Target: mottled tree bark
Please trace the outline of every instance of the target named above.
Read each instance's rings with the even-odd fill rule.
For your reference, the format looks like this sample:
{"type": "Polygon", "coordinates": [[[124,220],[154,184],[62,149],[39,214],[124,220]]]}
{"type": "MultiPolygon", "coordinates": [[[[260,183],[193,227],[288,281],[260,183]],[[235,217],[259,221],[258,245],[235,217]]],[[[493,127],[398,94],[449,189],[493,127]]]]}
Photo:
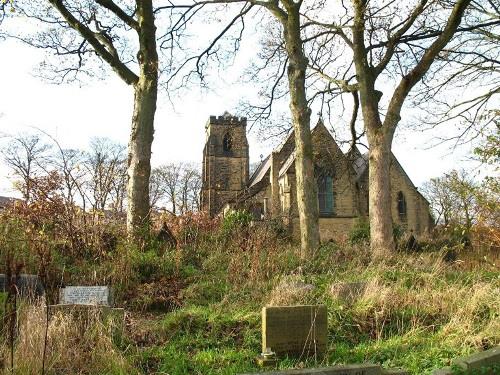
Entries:
{"type": "Polygon", "coordinates": [[[132,121],[132,127],[128,149],[128,162],[127,207],[127,231],[131,239],[135,241],[139,238],[142,230],[147,230],[149,219],[150,208],[149,203],[149,181],[151,170],[150,160],[154,129],[154,116],[156,107],[157,85],[156,80],[148,80],[141,77],[135,88],[134,109],[132,121]]]}
{"type": "Polygon", "coordinates": [[[155,16],[152,0],[135,0],[136,9],[133,15],[129,14],[112,0],[95,0],[96,4],[111,12],[129,28],[135,32],[138,38],[139,50],[137,54],[139,69],[138,75],[132,71],[125,62],[121,61],[111,38],[102,31],[97,32],[90,28],[91,23],[81,21],[76,15],[80,9],[68,8],[63,0],[47,0],[58,11],[70,27],[79,33],[93,49],[98,56],[110,66],[125,83],[134,87],[134,108],[128,154],[127,215],[127,230],[129,239],[135,242],[139,240],[144,230],[148,229],[150,209],[149,200],[149,181],[151,169],[150,162],[153,137],[158,85],[158,58],[156,40],[155,16]]]}
{"type": "Polygon", "coordinates": [[[375,135],[369,138],[370,149],[369,150],[369,208],[370,230],[370,242],[372,254],[377,258],[384,257],[394,250],[395,246],[393,236],[393,228],[391,208],[390,164],[391,160],[391,143],[379,136],[375,135]]]}
{"type": "Polygon", "coordinates": [[[436,39],[427,49],[415,66],[404,75],[392,94],[384,120],[380,118],[379,103],[382,93],[376,90],[375,83],[379,75],[389,62],[395,51],[400,36],[408,30],[425,7],[426,1],[422,0],[405,23],[401,27],[389,40],[386,52],[377,66],[372,66],[368,61],[369,52],[365,45],[365,25],[367,21],[366,8],[369,3],[364,0],[352,0],[354,7],[352,46],[357,77],[364,124],[367,135],[369,147],[369,200],[370,244],[372,253],[376,259],[390,254],[395,248],[392,220],[390,178],[391,149],[395,130],[401,119],[400,115],[403,104],[412,88],[422,79],[439,53],[454,35],[461,21],[464,11],[472,0],[457,0],[440,35],[436,39]]]}
{"type": "Polygon", "coordinates": [[[304,259],[319,246],[319,234],[317,188],[314,169],[312,143],[310,127],[310,117],[311,111],[308,105],[305,86],[306,72],[308,61],[304,53],[303,44],[300,33],[300,3],[284,1],[287,15],[283,20],[285,45],[289,60],[287,73],[290,93],[290,107],[295,137],[295,163],[297,198],[300,225],[301,247],[301,254],[304,259]]]}
{"type": "Polygon", "coordinates": [[[151,171],[151,149],[154,131],[154,120],[156,108],[158,85],[158,56],[156,46],[156,30],[154,19],[152,0],[137,0],[137,17],[140,48],[137,57],[140,65],[139,80],[135,83],[134,110],[132,120],[132,127],[129,145],[128,168],[127,203],[127,231],[130,239],[136,242],[141,236],[141,232],[149,229],[150,204],[149,197],[149,182],[151,171]]]}

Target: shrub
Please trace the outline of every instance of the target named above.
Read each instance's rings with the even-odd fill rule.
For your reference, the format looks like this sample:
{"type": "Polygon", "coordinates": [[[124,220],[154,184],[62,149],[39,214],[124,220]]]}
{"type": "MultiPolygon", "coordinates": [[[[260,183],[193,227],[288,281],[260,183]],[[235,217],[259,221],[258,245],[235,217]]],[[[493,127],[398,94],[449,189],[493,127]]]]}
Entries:
{"type": "MultiPolygon", "coordinates": [[[[370,226],[369,221],[365,218],[361,218],[356,221],[355,224],[351,230],[348,237],[351,244],[358,244],[369,243],[370,239],[370,226]]],[[[403,226],[395,223],[393,223],[393,237],[395,242],[398,242],[404,236],[405,230],[403,226]]]]}
{"type": "Polygon", "coordinates": [[[145,252],[135,251],[132,255],[132,271],[137,277],[139,282],[149,282],[154,281],[166,276],[176,273],[175,261],[170,253],[166,253],[163,255],[158,255],[153,249],[145,252]]]}
{"type": "Polygon", "coordinates": [[[370,226],[368,220],[362,218],[357,220],[349,234],[349,241],[351,244],[364,243],[368,243],[370,239],[370,226]]]}
{"type": "Polygon", "coordinates": [[[248,227],[253,219],[252,215],[248,212],[243,210],[238,210],[234,211],[230,211],[223,219],[221,230],[223,235],[227,236],[236,231],[240,229],[248,227]]]}

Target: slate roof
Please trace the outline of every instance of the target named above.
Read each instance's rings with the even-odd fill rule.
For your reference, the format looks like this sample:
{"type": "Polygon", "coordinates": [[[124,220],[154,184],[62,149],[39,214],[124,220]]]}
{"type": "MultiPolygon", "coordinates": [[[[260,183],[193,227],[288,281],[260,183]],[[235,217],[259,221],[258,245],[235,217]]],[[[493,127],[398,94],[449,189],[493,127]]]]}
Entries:
{"type": "Polygon", "coordinates": [[[292,165],[295,161],[295,156],[296,154],[294,150],[285,161],[280,169],[278,176],[280,177],[287,172],[287,171],[292,165]]]}
{"type": "Polygon", "coordinates": [[[256,184],[262,180],[271,166],[271,154],[269,154],[259,165],[252,175],[249,180],[248,185],[250,187],[256,184]]]}
{"type": "Polygon", "coordinates": [[[352,168],[353,166],[355,173],[356,171],[356,177],[357,181],[361,177],[368,167],[368,152],[366,152],[362,155],[360,154],[356,155],[356,156],[352,162],[352,168]]]}

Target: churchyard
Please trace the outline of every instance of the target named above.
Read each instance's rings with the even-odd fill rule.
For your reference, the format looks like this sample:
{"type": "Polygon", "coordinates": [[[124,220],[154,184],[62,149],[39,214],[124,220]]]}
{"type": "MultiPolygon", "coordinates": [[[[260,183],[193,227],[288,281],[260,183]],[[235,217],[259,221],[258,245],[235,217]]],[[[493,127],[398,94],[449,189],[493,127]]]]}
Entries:
{"type": "MultiPolygon", "coordinates": [[[[247,374],[256,373],[292,375],[473,374],[493,374],[498,368],[498,352],[495,348],[500,342],[500,305],[498,253],[489,249],[471,249],[436,237],[420,241],[419,252],[406,250],[403,238],[398,252],[384,260],[372,261],[367,243],[349,240],[325,243],[307,259],[302,259],[297,244],[286,237],[273,221],[256,225],[245,221],[212,219],[196,214],[167,222],[178,244],[152,237],[142,250],[118,239],[116,246],[92,258],[85,253],[64,254],[56,241],[46,241],[43,278],[44,293],[30,302],[19,295],[14,340],[10,340],[8,315],[12,307],[3,292],[0,311],[4,317],[1,365],[4,373],[24,374],[138,374],[247,374]],[[485,369],[468,371],[456,366],[458,358],[470,355],[488,356],[485,369]],[[449,251],[454,251],[455,259],[449,260],[449,251]]],[[[40,246],[29,233],[21,230],[21,222],[6,221],[4,216],[2,246],[17,250],[16,259],[27,274],[41,268],[41,259],[29,255],[40,246]]],[[[1,278],[4,292],[9,290],[5,277],[1,278]]]]}
{"type": "Polygon", "coordinates": [[[216,0],[212,1],[148,0],[0,0],[0,69],[2,76],[0,114],[0,375],[429,375],[499,375],[500,315],[500,103],[500,8],[498,0],[307,0],[216,0]]]}

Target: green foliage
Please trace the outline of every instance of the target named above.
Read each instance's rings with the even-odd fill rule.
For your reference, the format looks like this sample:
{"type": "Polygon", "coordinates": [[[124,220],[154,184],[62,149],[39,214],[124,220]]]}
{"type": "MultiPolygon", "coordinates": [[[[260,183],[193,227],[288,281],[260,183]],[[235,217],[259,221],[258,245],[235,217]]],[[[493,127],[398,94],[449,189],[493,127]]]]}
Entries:
{"type": "MultiPolygon", "coordinates": [[[[448,365],[451,359],[474,352],[476,344],[483,339],[493,345],[500,342],[496,321],[498,270],[482,260],[482,255],[471,263],[466,260],[456,264],[441,263],[442,252],[422,252],[417,255],[400,253],[380,263],[371,263],[368,245],[369,227],[367,223],[358,223],[356,228],[365,238],[355,244],[336,242],[325,243],[306,260],[300,259],[300,248],[282,239],[272,225],[250,225],[251,217],[247,212],[231,213],[221,225],[195,218],[186,224],[195,230],[174,249],[166,249],[153,240],[140,249],[119,243],[116,250],[104,257],[80,258],[54,249],[51,261],[64,270],[65,283],[108,283],[115,288],[118,306],[125,306],[131,317],[124,337],[108,346],[126,360],[105,369],[110,373],[154,373],[220,375],[259,371],[253,360],[260,351],[260,310],[282,289],[278,288],[283,280],[298,280],[313,286],[306,303],[325,303],[328,308],[329,346],[324,360],[285,358],[279,361],[277,368],[326,366],[346,363],[375,362],[387,367],[404,367],[413,375],[429,375],[433,369],[448,365]],[[344,299],[332,293],[332,285],[353,282],[366,283],[366,287],[354,298],[344,299]]],[[[179,223],[174,233],[186,233],[179,223]]]]}
{"type": "Polygon", "coordinates": [[[243,210],[237,210],[235,211],[231,211],[226,214],[222,222],[221,231],[223,235],[228,236],[240,229],[248,227],[253,219],[252,215],[248,212],[243,210]]]}
{"type": "Polygon", "coordinates": [[[474,150],[474,154],[478,157],[481,162],[489,164],[498,166],[500,159],[500,127],[496,127],[496,132],[487,136],[480,146],[476,147],[474,150]]]}
{"type": "Polygon", "coordinates": [[[21,272],[33,269],[33,266],[36,260],[31,254],[30,239],[27,234],[21,219],[13,217],[2,216],[0,219],[0,264],[4,267],[10,267],[14,273],[17,269],[21,272]]]}
{"type": "Polygon", "coordinates": [[[212,308],[188,307],[165,317],[162,323],[162,329],[168,334],[168,344],[164,346],[153,348],[142,352],[137,358],[137,364],[145,373],[194,374],[223,374],[232,375],[239,372],[245,372],[254,369],[253,358],[255,354],[254,348],[259,346],[259,324],[258,313],[244,314],[238,311],[231,311],[223,312],[212,308]]]}
{"type": "Polygon", "coordinates": [[[403,237],[405,233],[405,229],[402,225],[398,224],[393,224],[393,235],[394,239],[396,242],[400,241],[403,237]]]}
{"type": "Polygon", "coordinates": [[[352,244],[368,243],[370,240],[370,225],[367,219],[363,218],[359,218],[355,223],[349,234],[349,242],[352,244]]]}
{"type": "Polygon", "coordinates": [[[219,281],[211,280],[200,280],[199,282],[191,284],[187,288],[183,290],[182,295],[183,299],[186,304],[198,306],[205,306],[211,304],[218,303],[222,300],[225,295],[226,291],[228,287],[223,280],[219,281]]]}
{"type": "Polygon", "coordinates": [[[150,250],[144,252],[136,251],[132,253],[131,262],[132,272],[138,279],[141,283],[154,281],[166,276],[174,274],[176,271],[175,261],[173,258],[172,253],[167,253],[160,255],[154,250],[150,250]]]}
{"type": "MultiPolygon", "coordinates": [[[[353,227],[349,233],[349,242],[351,245],[358,244],[368,244],[370,241],[370,226],[369,222],[367,218],[361,218],[357,219],[353,227]]],[[[403,226],[393,222],[393,236],[395,241],[397,242],[402,239],[405,233],[405,229],[403,226]]]]}
{"type": "Polygon", "coordinates": [[[288,239],[289,235],[289,233],[288,229],[281,218],[272,218],[270,219],[265,221],[265,223],[276,237],[280,239],[288,239]]]}

